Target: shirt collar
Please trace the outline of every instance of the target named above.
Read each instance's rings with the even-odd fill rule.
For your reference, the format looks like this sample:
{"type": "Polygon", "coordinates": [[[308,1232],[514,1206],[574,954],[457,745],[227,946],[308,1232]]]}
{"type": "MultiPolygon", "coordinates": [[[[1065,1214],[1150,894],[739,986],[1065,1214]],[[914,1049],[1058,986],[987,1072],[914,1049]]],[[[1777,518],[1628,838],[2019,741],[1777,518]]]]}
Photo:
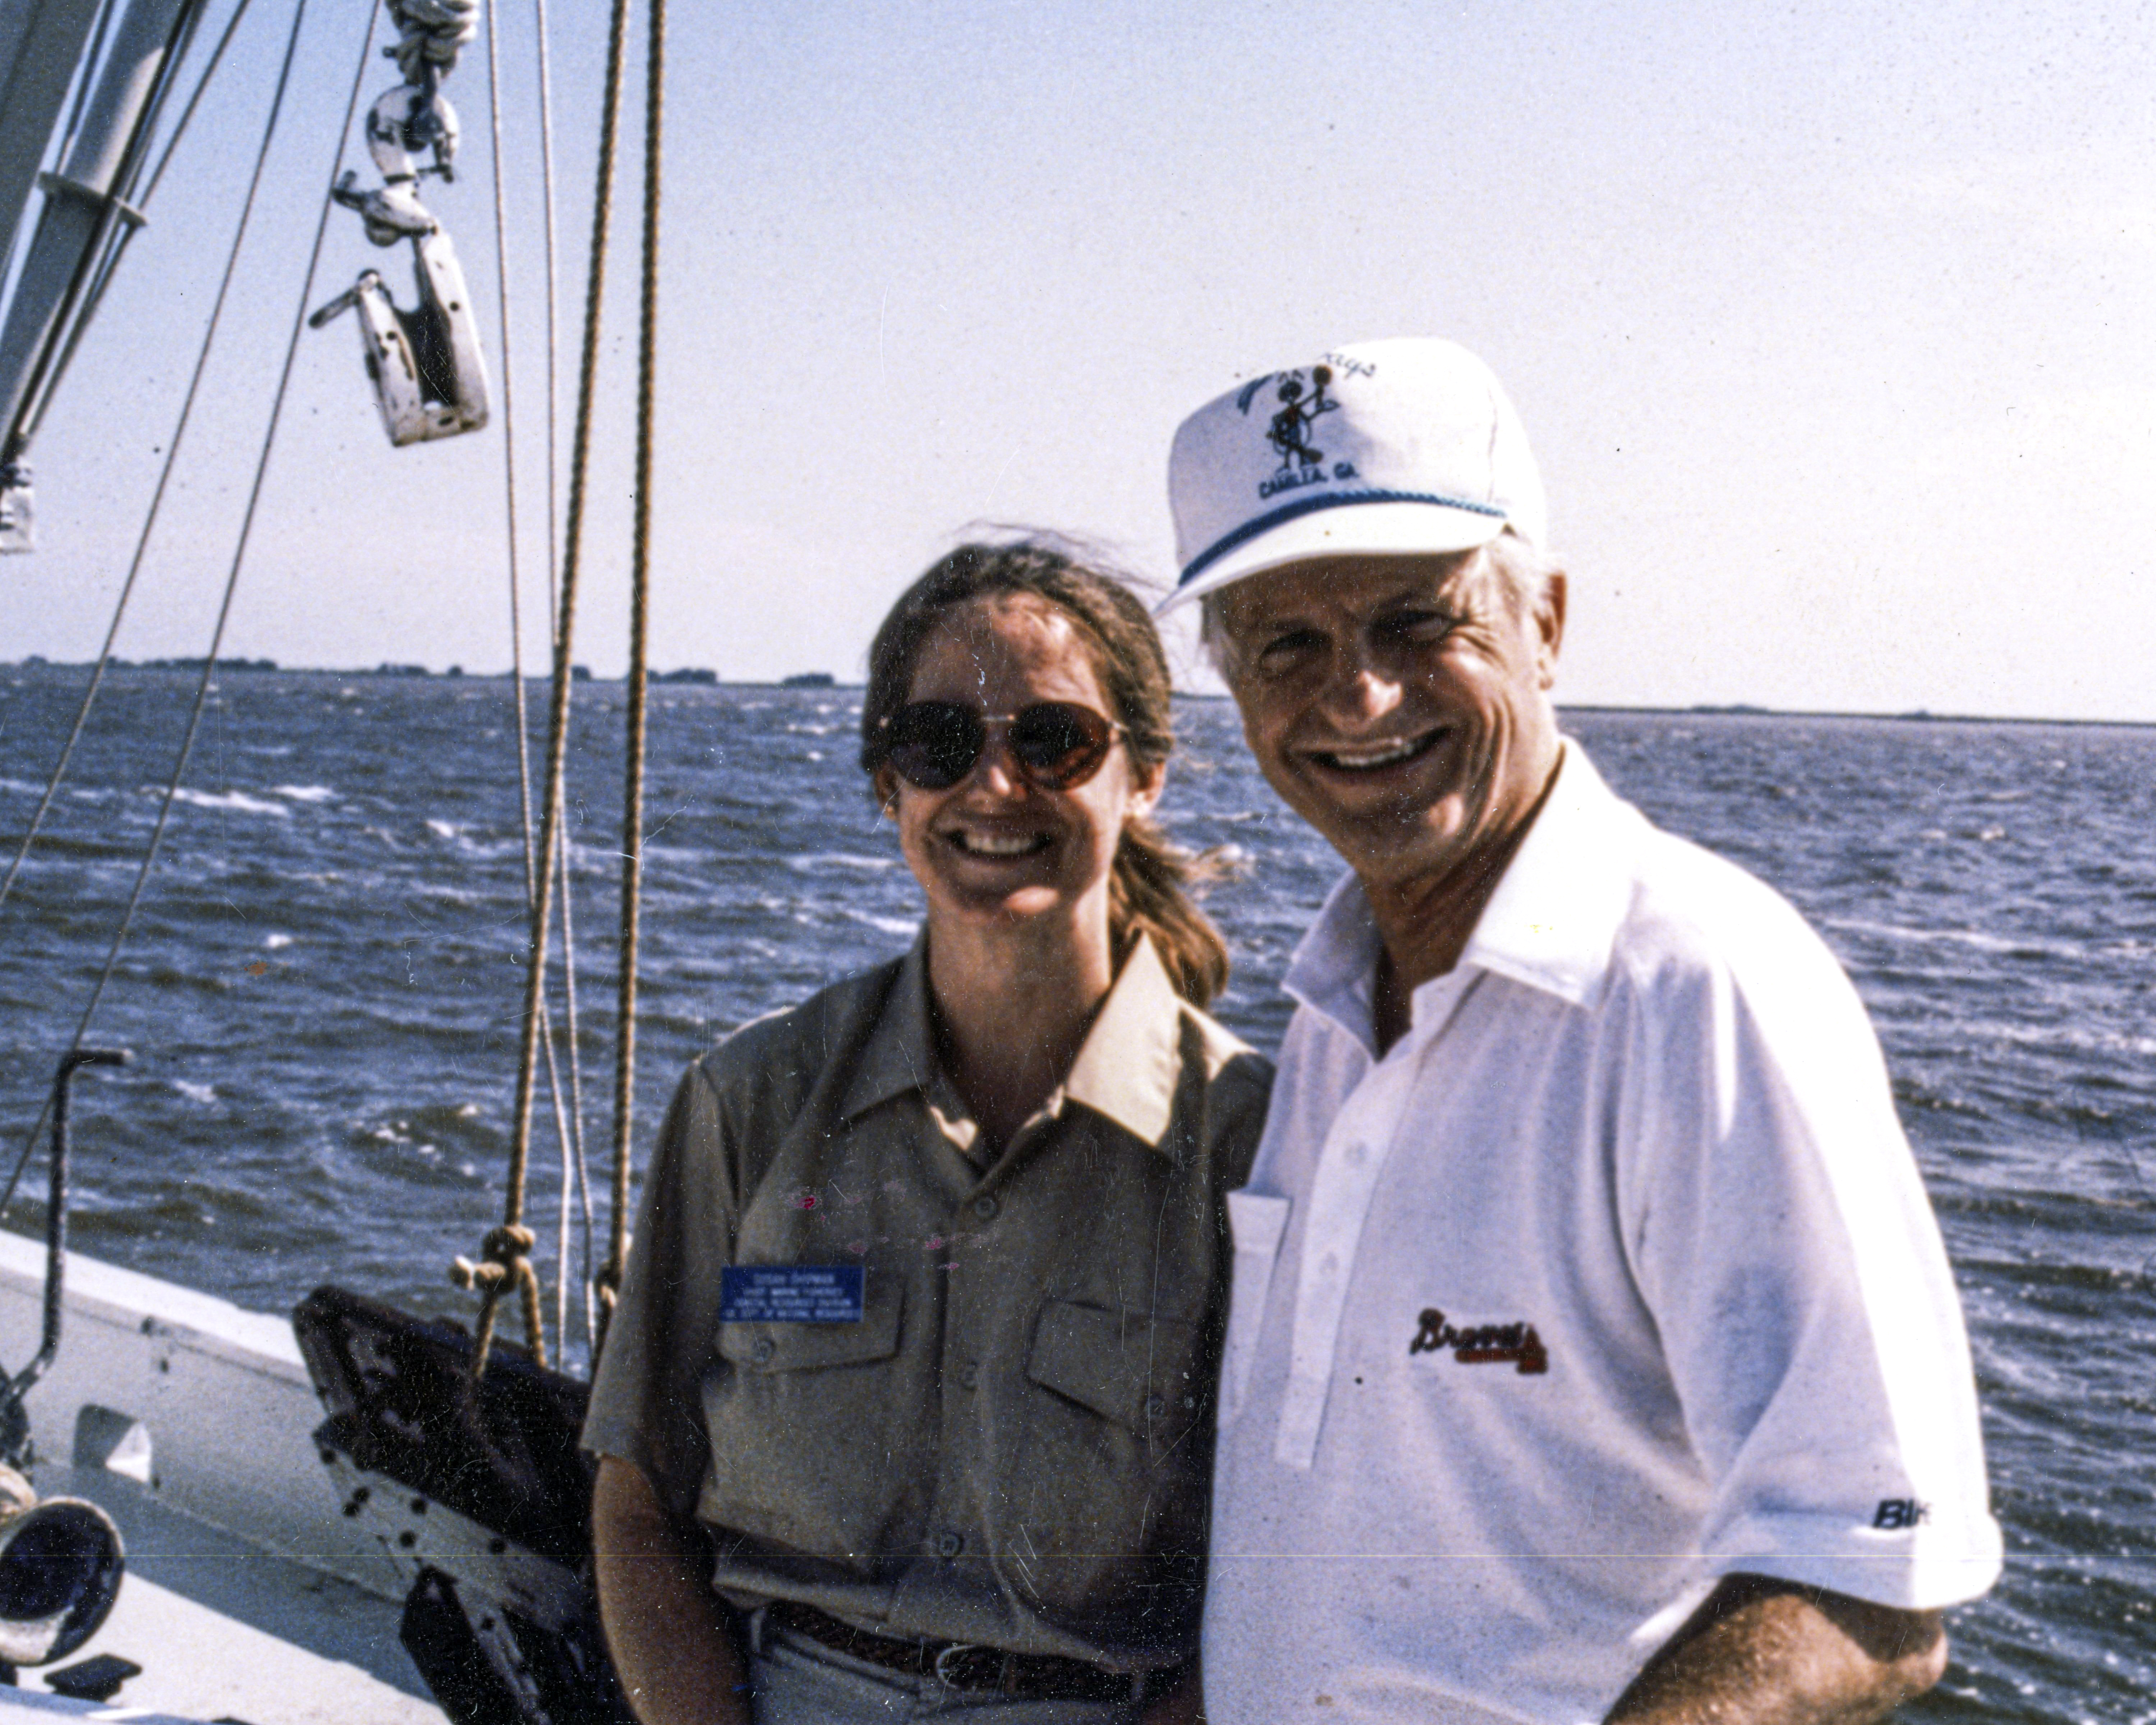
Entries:
{"type": "Polygon", "coordinates": [[[1493,892],[1462,954],[1461,963],[1488,970],[1584,1007],[1597,997],[1608,971],[1615,937],[1630,902],[1637,814],[1611,793],[1578,742],[1567,739],[1555,783],[1493,892]]]}
{"type": "Polygon", "coordinates": [[[1163,1151],[1182,1064],[1182,1004],[1149,937],[1141,934],[1132,947],[1065,1081],[1065,1096],[1100,1113],[1151,1147],[1163,1151]]]}
{"type": "Polygon", "coordinates": [[[849,1084],[842,1107],[842,1117],[850,1120],[909,1090],[925,1089],[937,1068],[927,999],[926,927],[905,957],[849,1084]]]}
{"type": "MultiPolygon", "coordinates": [[[[1488,970],[1579,1005],[1588,1005],[1599,991],[1630,892],[1628,836],[1639,818],[1609,789],[1577,742],[1566,739],[1555,783],[1485,907],[1455,969],[1488,970]]],[[[1379,935],[1362,885],[1351,871],[1337,883],[1291,962],[1282,984],[1292,996],[1373,1047],[1371,1029],[1379,935]]],[[[1416,995],[1448,985],[1448,977],[1424,984],[1416,995]]]]}
{"type": "MultiPolygon", "coordinates": [[[[1050,1110],[1065,1101],[1082,1103],[1156,1150],[1163,1150],[1181,1066],[1181,1002],[1150,939],[1141,935],[1127,957],[1050,1110]]],[[[937,1066],[930,1019],[925,930],[906,957],[847,1089],[842,1114],[850,1119],[911,1090],[926,1091],[937,1066]]]]}

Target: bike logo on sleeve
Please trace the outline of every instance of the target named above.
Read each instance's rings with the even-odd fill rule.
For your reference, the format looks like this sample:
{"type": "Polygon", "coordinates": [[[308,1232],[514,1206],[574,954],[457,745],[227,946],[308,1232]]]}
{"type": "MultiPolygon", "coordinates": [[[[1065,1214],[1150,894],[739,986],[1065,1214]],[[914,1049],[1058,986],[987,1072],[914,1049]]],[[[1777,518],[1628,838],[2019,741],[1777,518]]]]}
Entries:
{"type": "Polygon", "coordinates": [[[1546,1374],[1549,1365],[1546,1349],[1532,1323],[1522,1322],[1458,1327],[1446,1321],[1444,1312],[1430,1307],[1419,1312],[1418,1330],[1408,1346],[1410,1356],[1451,1349],[1455,1361],[1460,1364],[1513,1363],[1521,1375],[1546,1374]]]}

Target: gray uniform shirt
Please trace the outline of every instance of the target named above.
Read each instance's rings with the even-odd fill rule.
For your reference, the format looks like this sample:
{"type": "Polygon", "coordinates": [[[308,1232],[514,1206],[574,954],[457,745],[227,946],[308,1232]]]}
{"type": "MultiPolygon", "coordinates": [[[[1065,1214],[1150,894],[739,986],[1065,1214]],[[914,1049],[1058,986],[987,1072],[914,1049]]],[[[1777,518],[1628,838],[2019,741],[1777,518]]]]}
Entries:
{"type": "Polygon", "coordinates": [[[1270,1067],[1173,991],[1151,944],[1134,947],[1061,1089],[992,1161],[934,1057],[923,947],[744,1029],[690,1067],[654,1150],[624,1286],[594,1385],[584,1445],[639,1466],[670,1508],[711,1531],[718,1589],[744,1609],[783,1596],[888,1634],[1071,1656],[1122,1671],[1175,1664],[1193,1651],[1203,1583],[1214,1399],[1229,1263],[1222,1194],[1245,1180],[1264,1115],[1270,1067]],[[838,1324],[720,1322],[723,1266],[865,1265],[864,1318],[838,1324]]]}

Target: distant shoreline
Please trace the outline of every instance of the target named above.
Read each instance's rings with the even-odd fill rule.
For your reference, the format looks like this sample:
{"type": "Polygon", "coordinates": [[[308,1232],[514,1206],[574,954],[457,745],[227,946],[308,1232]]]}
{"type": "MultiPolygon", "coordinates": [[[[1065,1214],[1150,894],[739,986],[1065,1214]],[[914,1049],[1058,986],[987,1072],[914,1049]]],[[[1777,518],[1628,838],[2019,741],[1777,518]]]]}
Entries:
{"type": "MultiPolygon", "coordinates": [[[[2123,729],[2156,729],[2156,719],[2105,719],[1933,712],[1922,709],[1894,713],[1847,711],[1769,708],[1750,704],[1701,704],[1682,706],[1558,702],[1559,713],[1701,718],[1749,718],[1938,724],[2012,725],[2123,729]]],[[[350,680],[374,678],[501,682],[511,677],[511,671],[468,672],[457,665],[438,673],[421,665],[386,664],[370,668],[287,667],[269,660],[219,660],[218,675],[272,675],[350,680]]],[[[801,673],[779,679],[725,680],[708,668],[686,667],[648,674],[652,686],[814,690],[857,693],[864,685],[820,672],[801,673]]],[[[110,671],[201,672],[203,660],[109,660],[110,671]]],[[[20,661],[0,664],[0,670],[88,672],[88,663],[49,660],[33,655],[20,661]]],[[[583,665],[572,667],[574,681],[619,684],[620,677],[598,677],[583,665]]],[[[1224,701],[1226,694],[1177,690],[1179,699],[1224,701]]],[[[527,675],[527,683],[544,684],[546,675],[527,675]]]]}

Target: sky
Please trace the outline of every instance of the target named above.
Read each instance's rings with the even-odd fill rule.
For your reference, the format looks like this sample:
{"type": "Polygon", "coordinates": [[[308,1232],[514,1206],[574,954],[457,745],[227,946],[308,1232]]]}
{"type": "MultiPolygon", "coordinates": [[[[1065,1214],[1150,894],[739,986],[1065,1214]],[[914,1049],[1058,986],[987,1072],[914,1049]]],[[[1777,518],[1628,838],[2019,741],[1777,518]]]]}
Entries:
{"type": "MultiPolygon", "coordinates": [[[[2147,5],[1639,3],[1039,4],[805,1],[781,9],[675,5],[668,43],[650,662],[752,680],[817,669],[852,678],[889,600],[973,524],[1026,525],[1085,534],[1158,581],[1173,576],[1164,455],[1182,417],[1240,381],[1362,338],[1444,334],[1479,352],[1505,381],[1541,461],[1573,603],[1557,691],[1562,702],[2156,720],[2156,18],[2147,5]]],[[[511,657],[502,382],[515,419],[526,660],[547,660],[546,270],[531,0],[500,0],[510,364],[505,368],[485,41],[449,81],[465,125],[458,180],[425,193],[463,257],[493,367],[497,415],[484,433],[398,451],[386,445],[347,318],[304,336],[223,650],[295,665],[506,667],[511,657]]],[[[291,11],[258,0],[37,443],[40,551],[0,562],[0,659],[93,655],[133,548],[239,216],[291,11]]],[[[201,654],[208,639],[331,164],[367,162],[336,135],[367,14],[362,0],[313,0],[208,382],[116,650],[130,658],[201,654]]],[[[608,675],[625,663],[641,68],[631,70],[575,657],[608,675]]],[[[601,8],[555,0],[552,43],[561,249],[558,461],[566,466],[603,48],[601,8]]],[[[377,266],[409,303],[409,262],[371,247],[337,210],[309,305],[377,266]]],[[[363,71],[363,100],[396,81],[378,57],[363,71]]]]}

